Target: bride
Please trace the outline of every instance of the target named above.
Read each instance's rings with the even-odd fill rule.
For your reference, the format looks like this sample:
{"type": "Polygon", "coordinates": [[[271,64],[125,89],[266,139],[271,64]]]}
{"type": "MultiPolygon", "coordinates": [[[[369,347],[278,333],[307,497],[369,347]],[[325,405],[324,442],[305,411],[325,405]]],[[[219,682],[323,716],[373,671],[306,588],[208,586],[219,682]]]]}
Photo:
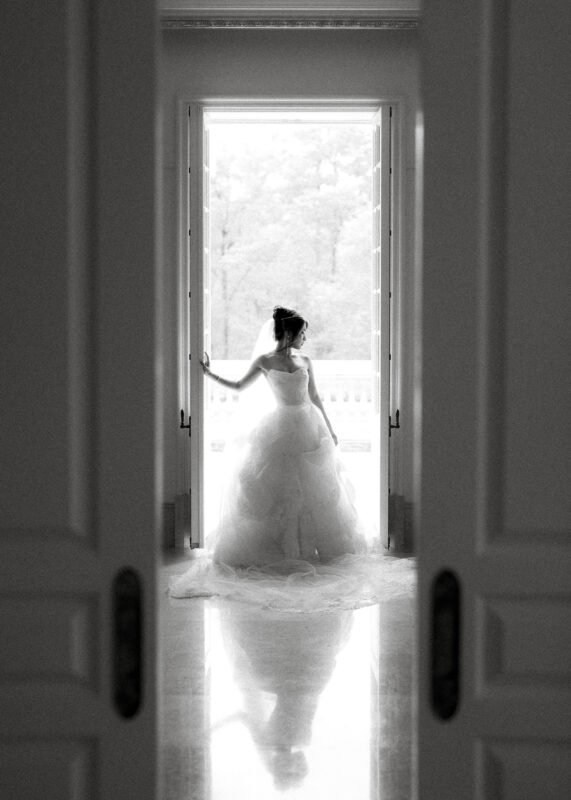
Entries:
{"type": "MultiPolygon", "coordinates": [[[[212,372],[207,354],[201,364],[206,376],[239,393],[264,376],[273,394],[275,408],[262,416],[244,439],[226,490],[220,522],[208,541],[209,559],[197,558],[188,571],[174,580],[170,590],[172,597],[215,595],[247,600],[266,606],[311,610],[336,607],[354,607],[376,601],[378,585],[379,559],[365,553],[365,542],[352,498],[353,490],[336,451],[337,439],[318,392],[311,359],[300,351],[306,341],[307,321],[295,310],[276,306],[272,316],[274,348],[255,357],[243,378],[234,382],[212,372]]],[[[392,580],[385,569],[383,579],[385,590],[404,588],[396,573],[410,575],[410,564],[395,564],[393,559],[382,559],[392,565],[392,580]]]]}

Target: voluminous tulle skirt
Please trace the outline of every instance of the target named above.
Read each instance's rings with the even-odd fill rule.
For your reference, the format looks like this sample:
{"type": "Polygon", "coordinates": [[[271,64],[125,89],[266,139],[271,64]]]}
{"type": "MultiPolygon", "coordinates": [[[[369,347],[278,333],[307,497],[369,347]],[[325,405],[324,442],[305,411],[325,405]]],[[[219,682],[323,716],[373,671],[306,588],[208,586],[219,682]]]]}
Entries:
{"type": "Polygon", "coordinates": [[[194,558],[189,570],[172,582],[170,592],[173,597],[209,596],[214,595],[251,602],[259,606],[288,610],[308,611],[356,607],[410,591],[415,578],[411,559],[400,559],[368,553],[355,505],[353,488],[321,415],[311,402],[298,405],[280,405],[244,436],[237,436],[232,449],[219,525],[207,542],[207,553],[194,558]]]}

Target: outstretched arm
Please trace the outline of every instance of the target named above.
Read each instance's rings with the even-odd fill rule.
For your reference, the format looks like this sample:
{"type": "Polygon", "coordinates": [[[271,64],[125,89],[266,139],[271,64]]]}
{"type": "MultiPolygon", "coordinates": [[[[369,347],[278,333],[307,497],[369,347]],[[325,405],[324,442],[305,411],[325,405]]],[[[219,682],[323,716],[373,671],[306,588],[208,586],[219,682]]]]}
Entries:
{"type": "Polygon", "coordinates": [[[210,369],[210,359],[205,352],[205,358],[199,362],[202,365],[204,373],[223,386],[236,391],[241,391],[253,383],[260,375],[262,371],[261,363],[264,356],[262,356],[254,360],[242,378],[237,381],[232,381],[224,378],[214,373],[210,369]]]}
{"type": "Polygon", "coordinates": [[[314,375],[313,366],[310,359],[307,357],[309,377],[309,385],[308,389],[311,400],[321,413],[336,446],[338,443],[338,439],[333,429],[325,410],[317,389],[314,375]]]}

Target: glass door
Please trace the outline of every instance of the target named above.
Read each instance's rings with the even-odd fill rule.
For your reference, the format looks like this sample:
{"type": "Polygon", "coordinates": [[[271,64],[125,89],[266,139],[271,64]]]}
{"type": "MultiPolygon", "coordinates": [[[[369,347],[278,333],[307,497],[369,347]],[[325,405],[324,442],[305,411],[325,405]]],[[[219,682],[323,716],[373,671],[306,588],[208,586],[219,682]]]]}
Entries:
{"type": "Polygon", "coordinates": [[[377,526],[382,547],[389,547],[388,519],[389,507],[389,444],[390,386],[390,339],[391,231],[391,106],[381,106],[375,116],[373,130],[373,241],[371,295],[371,318],[372,322],[371,339],[373,405],[372,428],[372,468],[379,495],[378,517],[372,523],[377,526]]]}

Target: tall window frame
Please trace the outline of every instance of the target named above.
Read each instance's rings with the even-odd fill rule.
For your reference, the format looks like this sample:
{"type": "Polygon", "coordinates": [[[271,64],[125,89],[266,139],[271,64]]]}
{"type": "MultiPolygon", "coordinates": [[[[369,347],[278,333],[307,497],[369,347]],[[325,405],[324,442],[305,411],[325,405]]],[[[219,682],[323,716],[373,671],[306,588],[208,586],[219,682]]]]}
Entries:
{"type": "MultiPolygon", "coordinates": [[[[204,121],[204,113],[213,111],[256,112],[313,112],[334,114],[343,111],[367,111],[371,113],[371,126],[375,126],[375,119],[390,109],[390,146],[386,186],[389,215],[387,222],[389,234],[388,242],[389,270],[383,281],[383,290],[388,289],[388,317],[387,342],[381,357],[385,362],[382,372],[389,384],[389,391],[379,419],[379,452],[386,450],[386,477],[381,476],[379,534],[382,548],[390,549],[388,492],[398,490],[400,454],[400,442],[393,437],[389,447],[389,416],[393,417],[400,404],[402,366],[399,355],[402,336],[400,327],[401,239],[403,201],[402,150],[402,121],[405,111],[403,98],[388,98],[309,101],[267,99],[212,100],[178,99],[179,164],[179,236],[178,281],[179,301],[178,348],[178,394],[181,408],[190,408],[191,438],[180,437],[177,461],[180,482],[190,493],[190,547],[204,547],[204,430],[201,422],[204,405],[204,380],[199,362],[202,356],[206,318],[204,304],[201,300],[205,295],[204,276],[204,214],[208,212],[205,184],[205,157],[207,144],[204,121]]],[[[373,281],[372,290],[382,288],[373,281]]],[[[376,245],[372,242],[372,257],[376,245]]]]}

